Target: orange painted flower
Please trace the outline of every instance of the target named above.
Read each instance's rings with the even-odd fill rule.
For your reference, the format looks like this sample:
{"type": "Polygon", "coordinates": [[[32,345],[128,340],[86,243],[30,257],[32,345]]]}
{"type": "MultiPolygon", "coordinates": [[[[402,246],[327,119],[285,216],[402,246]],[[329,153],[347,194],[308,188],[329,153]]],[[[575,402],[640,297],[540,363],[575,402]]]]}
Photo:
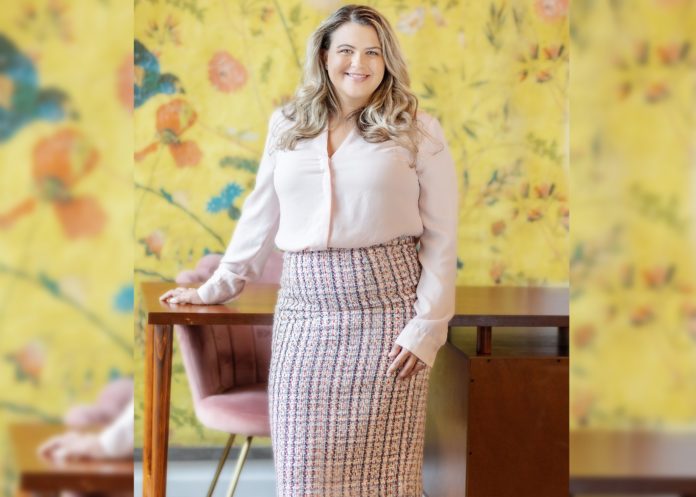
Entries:
{"type": "Polygon", "coordinates": [[[99,156],[98,152],[77,130],[67,128],[59,131],[37,142],[33,150],[33,178],[37,193],[33,196],[21,201],[7,212],[0,214],[0,228],[8,229],[20,218],[32,212],[38,200],[52,204],[57,217],[66,236],[71,239],[98,235],[102,231],[106,221],[106,215],[95,196],[74,193],[74,189],[79,181],[91,172],[96,166],[99,156]]]}
{"type": "Polygon", "coordinates": [[[489,273],[490,277],[496,284],[500,284],[506,268],[505,264],[502,262],[495,262],[491,267],[489,273]]]}
{"type": "Polygon", "coordinates": [[[590,414],[596,400],[594,393],[587,391],[577,392],[572,396],[570,404],[570,412],[571,418],[575,420],[580,425],[586,425],[590,414]]]}
{"type": "Polygon", "coordinates": [[[544,183],[542,184],[536,185],[534,189],[536,194],[538,198],[548,198],[553,192],[556,184],[550,183],[552,184],[544,183]]]}
{"type": "Polygon", "coordinates": [[[197,165],[202,157],[202,152],[195,141],[183,141],[180,136],[196,122],[197,115],[192,106],[187,102],[181,99],[176,99],[158,107],[156,121],[158,141],[152,143],[135,153],[135,161],[141,161],[148,155],[158,149],[161,144],[168,147],[178,167],[193,166],[197,165]]]}
{"type": "Polygon", "coordinates": [[[210,82],[220,91],[227,93],[241,89],[245,84],[247,80],[247,72],[244,66],[227,52],[220,51],[215,54],[209,62],[208,71],[210,82]]]}
{"type": "Polygon", "coordinates": [[[506,229],[506,225],[505,221],[501,220],[498,221],[491,224],[491,232],[494,236],[498,236],[502,234],[505,230],[506,229]]]}
{"type": "Polygon", "coordinates": [[[535,209],[530,209],[527,214],[527,219],[529,222],[533,222],[538,220],[542,218],[543,214],[540,209],[534,208],[535,209]]]}
{"type": "Polygon", "coordinates": [[[132,113],[134,109],[134,58],[132,53],[128,53],[124,58],[117,71],[117,93],[118,99],[127,110],[132,113]]]}
{"type": "Polygon", "coordinates": [[[575,328],[572,330],[573,340],[573,345],[579,348],[586,348],[594,339],[596,334],[596,330],[594,326],[595,325],[587,324],[575,328]]]}
{"type": "Polygon", "coordinates": [[[147,255],[153,255],[157,258],[160,258],[162,249],[165,241],[165,237],[164,233],[160,230],[153,230],[146,238],[139,240],[145,247],[147,255]]]}
{"type": "Polygon", "coordinates": [[[536,75],[536,81],[540,83],[543,83],[548,81],[553,78],[552,77],[551,73],[547,70],[540,70],[536,75]]]}
{"type": "Polygon", "coordinates": [[[658,102],[667,98],[670,94],[669,88],[666,83],[662,82],[650,84],[646,89],[644,95],[646,101],[650,103],[654,103],[658,102]]]}
{"type": "Polygon", "coordinates": [[[636,326],[640,326],[645,324],[651,321],[655,316],[653,309],[647,304],[638,307],[634,309],[631,313],[630,318],[631,323],[636,326]]]}
{"type": "Polygon", "coordinates": [[[14,364],[15,368],[15,374],[18,380],[25,380],[27,379],[35,384],[39,383],[40,378],[45,362],[45,349],[42,343],[38,341],[32,341],[16,352],[6,356],[8,360],[14,364]]]}
{"type": "Polygon", "coordinates": [[[642,274],[644,282],[648,287],[653,289],[661,287],[665,285],[671,281],[675,269],[673,265],[665,266],[661,265],[643,270],[642,274]]]}
{"type": "Polygon", "coordinates": [[[536,0],[535,5],[535,10],[541,19],[548,22],[554,22],[565,18],[568,12],[569,0],[536,0]]]}

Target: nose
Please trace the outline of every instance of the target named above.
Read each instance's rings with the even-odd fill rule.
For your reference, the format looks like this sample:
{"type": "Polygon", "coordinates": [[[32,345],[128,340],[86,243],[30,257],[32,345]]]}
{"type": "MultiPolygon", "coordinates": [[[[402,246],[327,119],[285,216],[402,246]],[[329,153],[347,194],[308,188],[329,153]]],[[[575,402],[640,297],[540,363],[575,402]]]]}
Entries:
{"type": "Polygon", "coordinates": [[[360,52],[356,50],[352,57],[351,62],[351,63],[354,68],[358,68],[362,66],[363,54],[360,52]]]}

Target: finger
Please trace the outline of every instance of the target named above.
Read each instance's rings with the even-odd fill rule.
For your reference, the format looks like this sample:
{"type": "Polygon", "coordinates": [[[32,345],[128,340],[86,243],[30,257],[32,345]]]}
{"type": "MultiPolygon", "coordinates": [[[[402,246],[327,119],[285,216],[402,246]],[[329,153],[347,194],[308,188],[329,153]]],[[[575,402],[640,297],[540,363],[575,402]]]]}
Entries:
{"type": "Polygon", "coordinates": [[[426,367],[424,363],[417,363],[415,367],[413,369],[410,376],[414,376],[415,375],[426,367]]]}
{"type": "Polygon", "coordinates": [[[41,456],[46,457],[50,457],[50,453],[59,445],[62,438],[61,436],[56,436],[51,438],[45,442],[39,447],[37,451],[41,456]]]}
{"type": "Polygon", "coordinates": [[[387,371],[388,374],[392,374],[395,370],[401,367],[401,365],[406,359],[409,353],[407,350],[403,349],[401,351],[394,360],[389,367],[387,371]]]}
{"type": "Polygon", "coordinates": [[[174,295],[174,290],[169,290],[163,294],[159,297],[160,300],[165,301],[170,297],[174,295]]]}
{"type": "Polygon", "coordinates": [[[412,355],[407,359],[405,364],[402,368],[398,376],[399,378],[404,379],[409,376],[412,370],[416,364],[418,360],[416,356],[412,355]]]}
{"type": "Polygon", "coordinates": [[[394,344],[391,350],[388,355],[389,358],[393,358],[394,357],[400,352],[402,347],[400,345],[396,344],[394,344]]]}

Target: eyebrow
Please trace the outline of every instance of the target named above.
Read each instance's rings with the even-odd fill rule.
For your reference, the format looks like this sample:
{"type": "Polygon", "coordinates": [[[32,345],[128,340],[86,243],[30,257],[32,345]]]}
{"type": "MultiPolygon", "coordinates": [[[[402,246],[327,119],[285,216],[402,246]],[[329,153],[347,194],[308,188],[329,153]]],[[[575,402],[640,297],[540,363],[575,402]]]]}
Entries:
{"type": "MultiPolygon", "coordinates": [[[[337,47],[338,48],[343,47],[343,46],[347,47],[352,48],[354,49],[355,47],[349,44],[342,44],[337,47]]],[[[373,49],[377,49],[381,50],[381,47],[377,46],[373,47],[368,47],[364,49],[366,50],[373,49]]]]}

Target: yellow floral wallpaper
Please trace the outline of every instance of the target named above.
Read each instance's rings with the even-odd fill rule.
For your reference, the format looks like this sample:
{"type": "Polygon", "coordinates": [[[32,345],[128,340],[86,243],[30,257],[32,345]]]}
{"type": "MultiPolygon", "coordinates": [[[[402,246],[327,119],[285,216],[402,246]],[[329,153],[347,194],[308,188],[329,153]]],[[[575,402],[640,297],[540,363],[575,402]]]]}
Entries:
{"type": "Polygon", "coordinates": [[[571,28],[572,82],[570,89],[571,113],[572,206],[575,214],[571,240],[571,427],[696,427],[696,181],[696,52],[696,2],[685,0],[649,0],[606,2],[579,0],[573,3],[571,28]]]}
{"type": "MultiPolygon", "coordinates": [[[[461,202],[458,278],[459,284],[500,285],[567,285],[569,248],[568,165],[568,107],[569,37],[567,0],[465,1],[380,0],[367,2],[390,18],[406,54],[415,91],[423,109],[437,116],[445,129],[459,170],[461,202]]],[[[343,3],[331,0],[279,1],[256,0],[178,1],[137,0],[135,8],[134,74],[135,124],[135,291],[138,310],[138,282],[149,279],[173,280],[180,270],[192,267],[206,252],[223,252],[234,229],[243,201],[253,186],[270,112],[292,94],[300,80],[306,40],[322,19],[343,3]]],[[[224,441],[223,435],[201,429],[194,417],[182,363],[174,353],[170,445],[208,445],[224,441]]],[[[135,378],[142,379],[143,314],[137,310],[135,378]]],[[[140,440],[142,405],[136,407],[136,432],[140,440]]],[[[138,381],[136,395],[142,398],[142,384],[138,381]]]]}
{"type": "Polygon", "coordinates": [[[121,2],[101,1],[20,0],[2,3],[0,10],[0,369],[0,478],[2,495],[12,495],[15,476],[7,443],[7,424],[19,421],[58,421],[71,404],[93,402],[100,389],[112,378],[133,375],[133,195],[132,178],[133,120],[132,45],[133,7],[121,2]]]}

